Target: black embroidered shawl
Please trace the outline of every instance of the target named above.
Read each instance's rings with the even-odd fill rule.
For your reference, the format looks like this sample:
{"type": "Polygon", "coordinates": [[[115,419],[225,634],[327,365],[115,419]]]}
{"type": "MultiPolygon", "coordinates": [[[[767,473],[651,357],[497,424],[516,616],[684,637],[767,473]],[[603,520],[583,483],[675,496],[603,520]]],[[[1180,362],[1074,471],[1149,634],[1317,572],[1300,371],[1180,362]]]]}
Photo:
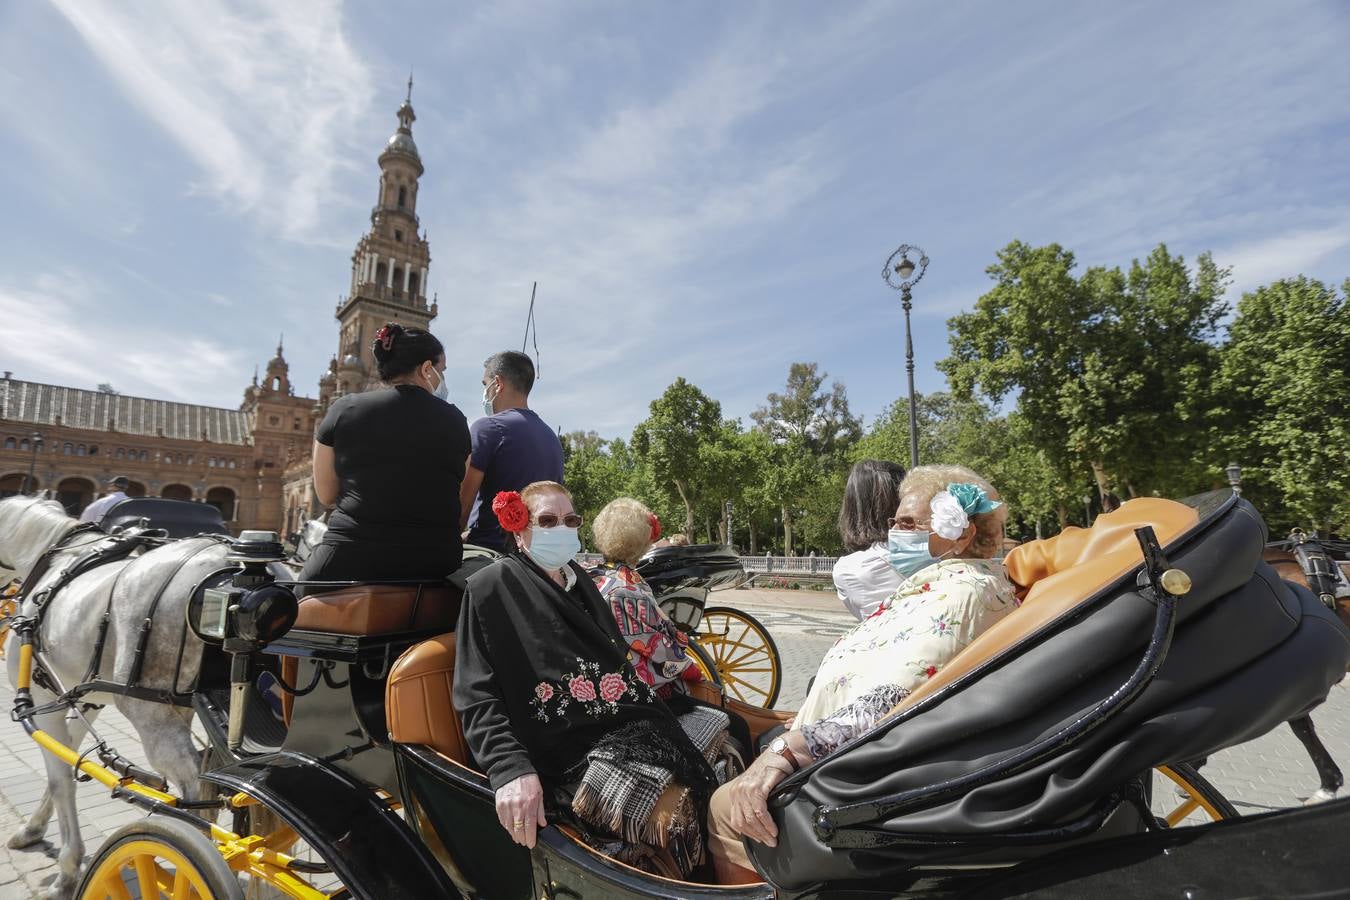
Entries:
{"type": "Polygon", "coordinates": [[[588,751],[607,734],[624,725],[646,719],[660,733],[674,735],[692,753],[696,753],[671,713],[633,671],[614,619],[588,575],[570,562],[578,581],[570,592],[562,589],[527,558],[514,553],[469,577],[458,626],[454,697],[470,750],[495,790],[524,774],[536,771],[548,787],[578,776],[588,751]]]}

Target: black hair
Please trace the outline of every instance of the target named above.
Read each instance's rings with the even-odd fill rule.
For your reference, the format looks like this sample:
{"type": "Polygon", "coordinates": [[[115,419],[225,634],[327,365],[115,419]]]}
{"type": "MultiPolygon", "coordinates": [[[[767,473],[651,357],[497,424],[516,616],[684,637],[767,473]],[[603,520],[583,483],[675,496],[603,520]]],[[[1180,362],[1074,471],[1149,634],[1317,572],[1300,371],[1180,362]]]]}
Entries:
{"type": "Polygon", "coordinates": [[[893,516],[900,500],[899,489],[907,471],[901,466],[888,461],[867,459],[853,465],[848,477],[838,521],[838,527],[844,546],[850,551],[855,552],[887,539],[887,520],[893,516]]]}
{"type": "Polygon", "coordinates": [[[528,395],[535,381],[535,367],[529,356],[518,351],[503,351],[490,356],[483,364],[488,377],[499,377],[523,394],[528,395]]]}
{"type": "Polygon", "coordinates": [[[396,323],[387,323],[378,331],[372,344],[372,351],[377,364],[378,374],[381,380],[387,383],[393,379],[410,373],[429,360],[434,363],[444,355],[443,345],[435,336],[420,328],[403,326],[396,323]]]}

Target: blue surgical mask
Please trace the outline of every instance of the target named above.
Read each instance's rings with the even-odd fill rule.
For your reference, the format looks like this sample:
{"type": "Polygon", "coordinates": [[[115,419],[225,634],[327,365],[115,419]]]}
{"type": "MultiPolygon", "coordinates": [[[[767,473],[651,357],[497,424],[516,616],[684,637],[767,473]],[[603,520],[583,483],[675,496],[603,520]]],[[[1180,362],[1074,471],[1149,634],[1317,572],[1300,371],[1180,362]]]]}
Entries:
{"type": "Polygon", "coordinates": [[[449,396],[448,385],[444,377],[443,373],[437,373],[439,380],[439,384],[432,392],[435,397],[447,402],[449,401],[449,396]]]}
{"type": "Polygon", "coordinates": [[[547,571],[559,570],[581,550],[577,529],[561,525],[545,529],[535,525],[531,528],[531,543],[526,552],[539,566],[547,571]]]}
{"type": "Polygon", "coordinates": [[[932,532],[924,531],[910,531],[893,529],[888,532],[888,554],[890,565],[903,577],[908,578],[927,566],[938,561],[929,551],[929,539],[932,532]]]}

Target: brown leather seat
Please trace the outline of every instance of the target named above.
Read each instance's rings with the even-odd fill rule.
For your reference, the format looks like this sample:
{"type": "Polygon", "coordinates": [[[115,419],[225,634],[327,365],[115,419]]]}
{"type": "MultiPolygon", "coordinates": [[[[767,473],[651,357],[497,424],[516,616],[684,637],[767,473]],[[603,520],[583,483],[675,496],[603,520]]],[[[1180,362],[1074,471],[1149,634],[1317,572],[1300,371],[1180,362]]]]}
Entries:
{"type": "Polygon", "coordinates": [[[452,629],[458,617],[462,596],[461,591],[451,586],[358,585],[353,587],[307,596],[301,601],[295,627],[299,629],[353,635],[383,634],[409,630],[452,629]]]}
{"type": "Polygon", "coordinates": [[[1159,498],[1139,498],[1125,502],[1117,511],[1100,515],[1089,529],[1070,527],[1053,537],[1024,544],[1011,551],[1005,561],[1009,576],[1024,597],[1021,607],[972,641],[953,661],[904,699],[891,713],[907,709],[1034,634],[1095,596],[1098,592],[1143,561],[1134,528],[1151,524],[1161,545],[1165,545],[1198,523],[1197,510],[1178,502],[1159,498]]]}
{"type": "Polygon", "coordinates": [[[391,669],[386,688],[386,714],[391,740],[401,743],[426,745],[447,757],[466,766],[473,766],[453,698],[453,683],[456,652],[456,635],[452,632],[414,645],[399,658],[391,669]]]}

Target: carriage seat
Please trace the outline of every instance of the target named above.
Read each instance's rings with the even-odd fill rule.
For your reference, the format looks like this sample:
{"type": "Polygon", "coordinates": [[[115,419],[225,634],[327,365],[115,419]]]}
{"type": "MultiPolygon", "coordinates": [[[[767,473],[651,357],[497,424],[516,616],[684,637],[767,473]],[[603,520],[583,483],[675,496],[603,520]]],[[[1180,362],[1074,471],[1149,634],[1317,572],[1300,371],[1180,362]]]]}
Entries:
{"type": "Polygon", "coordinates": [[[1197,510],[1180,502],[1159,498],[1138,498],[1125,502],[1118,510],[1100,515],[1089,528],[1070,527],[1054,537],[1032,541],[1016,548],[1005,558],[1005,566],[1021,600],[1021,606],[975,639],[935,676],[918,687],[893,710],[892,714],[907,709],[1029,638],[1090,599],[1144,561],[1133,529],[1151,524],[1161,546],[1165,546],[1198,523],[1197,510]]]}
{"type": "Polygon", "coordinates": [[[307,596],[300,602],[297,619],[293,627],[297,629],[351,635],[371,635],[422,630],[451,630],[457,620],[463,592],[448,585],[430,583],[425,585],[359,585],[307,596]]]}
{"type": "Polygon", "coordinates": [[[453,683],[456,653],[456,633],[449,632],[415,645],[400,656],[391,669],[386,686],[386,714],[390,739],[398,743],[426,745],[454,761],[471,768],[474,764],[468,750],[459,715],[453,704],[453,683]]]}

